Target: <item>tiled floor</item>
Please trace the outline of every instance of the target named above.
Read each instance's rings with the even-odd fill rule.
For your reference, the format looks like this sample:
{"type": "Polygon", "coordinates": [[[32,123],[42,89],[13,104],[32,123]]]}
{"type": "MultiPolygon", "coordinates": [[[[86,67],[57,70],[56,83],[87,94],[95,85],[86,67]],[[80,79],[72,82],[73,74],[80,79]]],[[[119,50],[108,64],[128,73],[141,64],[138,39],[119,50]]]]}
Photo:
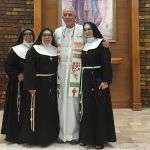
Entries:
{"type": "MultiPolygon", "coordinates": [[[[104,150],[150,150],[150,108],[146,108],[141,111],[133,111],[130,109],[114,109],[114,114],[116,127],[117,137],[117,142],[115,143],[111,143],[108,145],[106,145],[104,150]]],[[[4,136],[0,135],[0,150],[35,150],[39,149],[50,150],[84,150],[86,149],[78,145],[73,146],[69,144],[54,144],[49,146],[45,148],[35,147],[30,147],[26,145],[21,145],[8,143],[4,141],[4,136]]],[[[0,111],[0,121],[1,123],[2,115],[2,111],[0,111]]]]}

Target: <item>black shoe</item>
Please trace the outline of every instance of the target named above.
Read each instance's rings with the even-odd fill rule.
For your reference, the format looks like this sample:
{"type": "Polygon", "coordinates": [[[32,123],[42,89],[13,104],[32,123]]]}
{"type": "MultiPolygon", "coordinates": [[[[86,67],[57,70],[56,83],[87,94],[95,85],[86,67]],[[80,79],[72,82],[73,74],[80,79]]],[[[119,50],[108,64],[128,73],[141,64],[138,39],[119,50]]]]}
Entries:
{"type": "Polygon", "coordinates": [[[79,141],[77,140],[72,140],[68,142],[69,144],[74,145],[79,144],[79,141]]]}
{"type": "Polygon", "coordinates": [[[10,143],[18,143],[19,145],[19,140],[16,138],[10,138],[6,137],[5,140],[6,141],[10,143]]]}
{"type": "Polygon", "coordinates": [[[40,146],[41,148],[45,148],[49,146],[51,144],[49,143],[44,143],[46,144],[41,144],[40,146]]]}
{"type": "Polygon", "coordinates": [[[103,149],[104,147],[104,145],[96,145],[95,148],[98,149],[103,149]]]}
{"type": "Polygon", "coordinates": [[[81,142],[81,143],[78,144],[81,146],[86,146],[86,144],[85,144],[81,142]]]}
{"type": "Polygon", "coordinates": [[[57,143],[61,144],[66,142],[64,142],[64,141],[59,138],[57,139],[57,143]]]}
{"type": "Polygon", "coordinates": [[[78,144],[81,146],[86,146],[86,144],[85,144],[81,142],[81,143],[78,144]]]}

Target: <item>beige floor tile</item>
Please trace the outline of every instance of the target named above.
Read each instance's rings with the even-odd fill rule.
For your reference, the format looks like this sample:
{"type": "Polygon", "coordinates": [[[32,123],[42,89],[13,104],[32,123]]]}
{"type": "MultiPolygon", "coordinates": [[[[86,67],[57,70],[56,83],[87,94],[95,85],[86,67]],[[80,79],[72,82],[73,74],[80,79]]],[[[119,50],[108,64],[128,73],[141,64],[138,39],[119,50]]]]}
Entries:
{"type": "MultiPolygon", "coordinates": [[[[108,146],[107,144],[104,150],[150,150],[150,108],[146,108],[141,111],[133,111],[130,109],[114,109],[114,116],[116,128],[117,138],[117,142],[115,143],[110,143],[108,146]]],[[[40,149],[49,150],[85,150],[85,148],[81,147],[78,145],[74,146],[67,144],[54,144],[45,148],[33,147],[26,146],[15,144],[11,144],[4,141],[4,136],[0,134],[0,150],[36,150],[40,149]]],[[[2,109],[0,112],[0,123],[2,119],[2,109]]],[[[1,122],[0,125],[1,127],[1,122]]]]}

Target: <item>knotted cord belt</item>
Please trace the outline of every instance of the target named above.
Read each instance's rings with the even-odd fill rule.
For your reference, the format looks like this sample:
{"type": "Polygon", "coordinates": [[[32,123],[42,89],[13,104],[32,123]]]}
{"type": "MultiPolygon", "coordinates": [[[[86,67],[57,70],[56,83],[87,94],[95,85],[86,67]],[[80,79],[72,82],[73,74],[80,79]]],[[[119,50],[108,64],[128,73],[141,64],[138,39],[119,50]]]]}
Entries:
{"type": "Polygon", "coordinates": [[[82,67],[81,74],[81,79],[80,92],[81,97],[80,102],[81,107],[80,112],[80,122],[82,120],[83,114],[83,99],[82,86],[83,75],[83,71],[86,69],[92,70],[95,69],[93,70],[98,69],[100,69],[102,67],[100,66],[84,66],[86,67],[82,67]]]}
{"type": "MultiPolygon", "coordinates": [[[[34,133],[35,131],[35,94],[32,94],[31,97],[30,110],[31,116],[30,120],[31,124],[31,129],[34,133]]],[[[56,74],[54,73],[52,74],[36,74],[36,77],[50,77],[56,74]]]]}
{"type": "Polygon", "coordinates": [[[19,123],[20,115],[20,100],[21,96],[20,91],[20,81],[18,81],[18,85],[17,94],[17,117],[19,123]]]}

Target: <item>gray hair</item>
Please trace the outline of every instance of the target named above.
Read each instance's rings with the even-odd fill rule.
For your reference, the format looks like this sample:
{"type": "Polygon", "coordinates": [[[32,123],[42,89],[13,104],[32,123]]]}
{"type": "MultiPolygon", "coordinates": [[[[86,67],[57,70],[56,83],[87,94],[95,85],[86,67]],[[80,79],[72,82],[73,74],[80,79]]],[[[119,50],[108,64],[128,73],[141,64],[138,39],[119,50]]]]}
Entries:
{"type": "Polygon", "coordinates": [[[73,6],[68,6],[63,9],[63,13],[66,11],[71,11],[76,17],[76,12],[73,6]]]}

